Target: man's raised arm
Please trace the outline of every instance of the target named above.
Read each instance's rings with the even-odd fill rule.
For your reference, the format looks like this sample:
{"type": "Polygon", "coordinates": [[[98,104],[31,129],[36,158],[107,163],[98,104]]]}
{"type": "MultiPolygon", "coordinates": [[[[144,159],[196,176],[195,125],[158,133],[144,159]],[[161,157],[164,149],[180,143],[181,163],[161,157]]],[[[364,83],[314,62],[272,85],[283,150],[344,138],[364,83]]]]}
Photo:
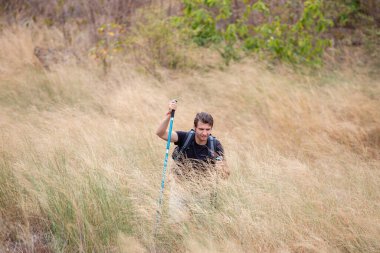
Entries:
{"type": "MultiPolygon", "coordinates": [[[[158,127],[156,131],[156,135],[160,137],[161,139],[166,140],[168,139],[168,128],[167,130],[170,121],[171,113],[172,110],[176,110],[177,106],[177,101],[175,100],[173,100],[169,102],[169,110],[165,117],[161,122],[158,127]]],[[[172,131],[171,140],[171,142],[177,142],[178,140],[178,136],[176,132],[174,131],[172,131]]]]}

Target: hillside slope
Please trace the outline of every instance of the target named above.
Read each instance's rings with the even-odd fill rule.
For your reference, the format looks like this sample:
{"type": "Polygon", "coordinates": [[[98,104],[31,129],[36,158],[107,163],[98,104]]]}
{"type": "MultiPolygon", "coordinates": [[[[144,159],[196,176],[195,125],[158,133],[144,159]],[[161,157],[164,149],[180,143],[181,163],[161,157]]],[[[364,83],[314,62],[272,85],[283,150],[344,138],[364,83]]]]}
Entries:
{"type": "Polygon", "coordinates": [[[262,62],[246,59],[227,68],[219,68],[217,63],[208,68],[183,71],[160,70],[161,80],[141,72],[133,61],[118,61],[107,75],[89,59],[82,63],[68,62],[57,63],[49,72],[43,68],[33,54],[34,48],[45,34],[19,28],[5,30],[0,40],[0,225],[0,251],[21,252],[150,252],[249,252],[380,252],[380,246],[380,81],[368,76],[366,71],[354,66],[333,71],[319,69],[305,75],[279,65],[271,69],[262,62]],[[176,97],[179,102],[174,128],[178,130],[191,129],[195,112],[208,111],[215,117],[214,134],[224,145],[231,174],[229,180],[218,182],[218,207],[213,209],[206,205],[196,206],[193,216],[174,231],[167,215],[167,195],[164,200],[163,215],[159,236],[154,240],[152,232],[159,193],[165,143],[154,135],[155,129],[167,110],[167,101],[176,97]]]}

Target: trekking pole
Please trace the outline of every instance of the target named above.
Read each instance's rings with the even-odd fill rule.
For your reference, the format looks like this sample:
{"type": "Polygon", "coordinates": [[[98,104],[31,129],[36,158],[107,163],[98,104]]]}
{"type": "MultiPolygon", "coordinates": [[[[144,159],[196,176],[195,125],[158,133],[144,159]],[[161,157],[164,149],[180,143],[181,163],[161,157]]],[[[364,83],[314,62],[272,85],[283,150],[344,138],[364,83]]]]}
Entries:
{"type": "Polygon", "coordinates": [[[168,136],[166,148],[166,150],[164,162],[162,176],[161,187],[160,194],[158,202],[158,206],[156,214],[156,221],[154,229],[154,237],[156,237],[157,233],[158,226],[160,222],[161,214],[161,208],[163,196],[164,186],[165,185],[166,171],[168,159],[170,145],[171,139],[172,130],[174,119],[175,110],[172,110],[171,112],[171,116],[170,120],[168,136]]]}

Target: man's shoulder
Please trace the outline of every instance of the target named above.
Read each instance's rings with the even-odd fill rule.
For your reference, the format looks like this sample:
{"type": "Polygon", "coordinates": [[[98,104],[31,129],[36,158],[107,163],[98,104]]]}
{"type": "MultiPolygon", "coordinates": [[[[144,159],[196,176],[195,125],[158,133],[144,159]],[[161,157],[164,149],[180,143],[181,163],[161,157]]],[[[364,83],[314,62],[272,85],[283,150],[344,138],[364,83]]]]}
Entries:
{"type": "Polygon", "coordinates": [[[184,138],[188,135],[187,134],[191,132],[192,131],[176,131],[178,136],[180,137],[178,138],[184,138]]]}
{"type": "Polygon", "coordinates": [[[180,146],[184,144],[185,141],[188,134],[189,132],[190,134],[191,130],[189,131],[176,131],[176,132],[178,136],[178,140],[179,141],[175,142],[175,144],[180,146]]]}
{"type": "Polygon", "coordinates": [[[215,144],[215,150],[218,151],[222,152],[223,154],[224,150],[224,149],[221,142],[215,137],[214,136],[215,144]]]}

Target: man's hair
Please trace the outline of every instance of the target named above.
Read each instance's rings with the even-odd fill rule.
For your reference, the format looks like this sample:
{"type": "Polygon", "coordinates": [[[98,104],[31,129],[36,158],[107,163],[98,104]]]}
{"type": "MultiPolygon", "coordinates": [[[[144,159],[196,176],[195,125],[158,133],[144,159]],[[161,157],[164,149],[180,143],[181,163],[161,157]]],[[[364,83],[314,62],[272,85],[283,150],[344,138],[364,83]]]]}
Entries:
{"type": "Polygon", "coordinates": [[[203,122],[201,123],[209,124],[212,128],[213,126],[213,118],[209,113],[203,112],[199,112],[201,113],[197,113],[194,120],[194,126],[197,127],[199,121],[203,122]]]}

